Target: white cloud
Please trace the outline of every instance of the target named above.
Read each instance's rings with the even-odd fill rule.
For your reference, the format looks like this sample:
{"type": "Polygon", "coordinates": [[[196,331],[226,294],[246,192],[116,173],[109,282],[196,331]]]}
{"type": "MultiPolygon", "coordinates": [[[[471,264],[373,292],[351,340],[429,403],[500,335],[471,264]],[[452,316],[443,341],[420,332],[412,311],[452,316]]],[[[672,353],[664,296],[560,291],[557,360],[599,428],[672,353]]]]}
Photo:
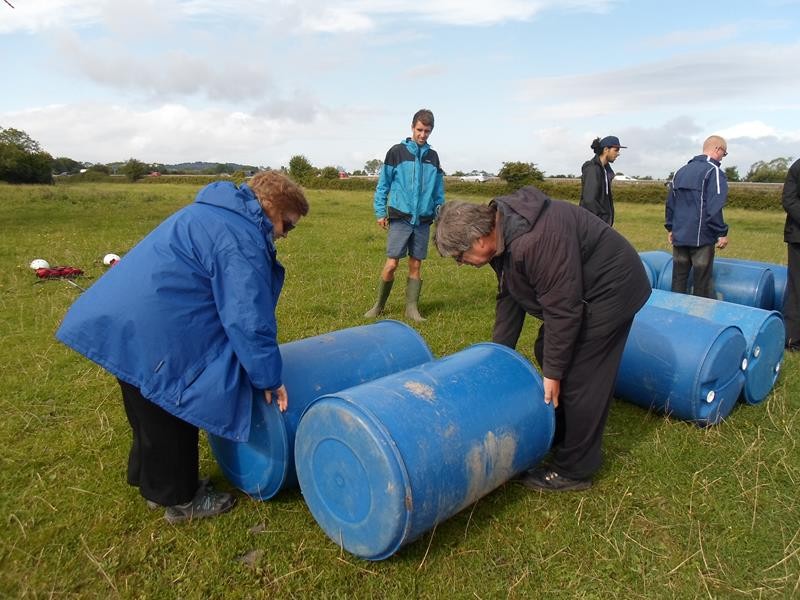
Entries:
{"type": "Polygon", "coordinates": [[[548,10],[603,12],[617,4],[620,0],[495,0],[489,5],[483,0],[443,0],[411,6],[404,0],[341,0],[333,4],[327,0],[169,0],[165,2],[124,0],[40,0],[36,2],[21,2],[0,21],[0,33],[19,31],[37,32],[52,29],[83,27],[104,23],[111,26],[127,23],[128,28],[141,29],[137,26],[153,20],[182,17],[193,19],[233,19],[252,23],[276,21],[291,22],[308,31],[335,33],[354,33],[375,28],[379,21],[412,23],[416,21],[427,21],[443,25],[481,26],[513,21],[527,21],[548,10]]]}
{"type": "Polygon", "coordinates": [[[717,42],[729,40],[737,36],[740,30],[739,26],[732,24],[727,24],[709,29],[689,30],[673,31],[660,36],[648,38],[646,44],[655,47],[673,47],[685,49],[688,46],[705,45],[717,42]]]}
{"type": "Polygon", "coordinates": [[[146,96],[161,98],[194,95],[201,95],[213,100],[232,101],[241,101],[261,98],[273,87],[271,77],[265,64],[251,61],[227,60],[223,57],[192,53],[182,50],[169,50],[155,57],[145,53],[132,54],[119,46],[111,39],[104,39],[88,45],[75,35],[65,33],[58,37],[56,43],[66,68],[77,72],[98,84],[146,96]]]}
{"type": "Polygon", "coordinates": [[[347,33],[368,31],[376,27],[373,19],[367,15],[347,8],[337,4],[332,7],[323,8],[319,11],[304,11],[301,18],[301,29],[326,33],[347,33]]]}
{"type": "Polygon", "coordinates": [[[771,136],[775,136],[776,133],[775,128],[766,124],[761,121],[750,121],[733,125],[721,130],[718,134],[726,139],[745,138],[757,138],[771,136]]]}
{"type": "Polygon", "coordinates": [[[433,79],[441,77],[447,73],[447,69],[445,66],[437,64],[426,64],[413,67],[404,72],[404,77],[411,80],[426,79],[433,79]]]}
{"type": "Polygon", "coordinates": [[[128,106],[99,104],[73,105],[50,105],[22,111],[0,113],[0,125],[23,130],[53,156],[66,156],[82,162],[107,163],[135,158],[145,162],[170,164],[191,161],[230,162],[277,167],[287,164],[292,155],[304,153],[315,166],[344,165],[349,169],[362,168],[366,158],[383,157],[388,145],[397,141],[391,134],[352,143],[343,143],[343,131],[361,131],[354,125],[372,114],[357,107],[347,115],[335,114],[318,106],[306,107],[314,116],[309,122],[298,122],[293,99],[286,102],[285,114],[267,114],[214,108],[198,109],[180,104],[164,104],[148,110],[128,106]]]}
{"type": "Polygon", "coordinates": [[[43,0],[36,2],[16,2],[12,1],[16,8],[12,9],[4,5],[0,6],[2,17],[0,21],[0,34],[20,31],[29,33],[74,26],[82,26],[99,21],[103,3],[95,0],[43,0]]]}
{"type": "Polygon", "coordinates": [[[138,111],[129,107],[99,105],[49,106],[0,116],[5,125],[24,130],[54,156],[68,156],[80,161],[107,163],[132,157],[149,162],[171,163],[198,160],[268,164],[284,161],[279,148],[294,136],[298,126],[285,120],[260,117],[240,112],[215,109],[193,110],[183,105],[167,104],[152,110],[138,111]]]}
{"type": "Polygon", "coordinates": [[[651,110],[661,107],[689,107],[693,109],[712,110],[717,106],[726,106],[746,98],[772,102],[781,97],[797,97],[798,80],[788,75],[795,70],[800,48],[800,43],[783,45],[756,45],[732,47],[702,54],[684,54],[665,60],[641,63],[631,67],[570,76],[546,77],[531,79],[523,83],[522,99],[530,104],[529,113],[540,117],[558,119],[604,115],[627,111],[651,110]]]}

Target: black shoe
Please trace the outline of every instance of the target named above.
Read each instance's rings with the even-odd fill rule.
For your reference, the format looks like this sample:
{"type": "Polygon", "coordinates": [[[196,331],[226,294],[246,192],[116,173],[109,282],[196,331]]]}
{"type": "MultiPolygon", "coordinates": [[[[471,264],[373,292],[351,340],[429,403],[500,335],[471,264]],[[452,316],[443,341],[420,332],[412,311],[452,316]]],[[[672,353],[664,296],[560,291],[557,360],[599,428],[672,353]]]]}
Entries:
{"type": "Polygon", "coordinates": [[[201,487],[197,492],[193,500],[185,504],[169,506],[165,510],[165,519],[171,524],[175,524],[220,515],[232,509],[236,502],[236,498],[232,494],[225,492],[218,492],[201,487]]]}
{"type": "MultiPolygon", "coordinates": [[[[203,488],[212,491],[214,490],[214,486],[209,477],[205,477],[198,480],[198,489],[203,488]]],[[[165,506],[151,500],[146,500],[146,504],[149,510],[153,510],[161,508],[165,508],[165,506]]]]}
{"type": "Polygon", "coordinates": [[[519,479],[520,483],[530,489],[544,491],[575,491],[589,489],[592,485],[591,479],[574,479],[560,475],[555,471],[546,467],[540,467],[530,470],[523,474],[519,479]]]}

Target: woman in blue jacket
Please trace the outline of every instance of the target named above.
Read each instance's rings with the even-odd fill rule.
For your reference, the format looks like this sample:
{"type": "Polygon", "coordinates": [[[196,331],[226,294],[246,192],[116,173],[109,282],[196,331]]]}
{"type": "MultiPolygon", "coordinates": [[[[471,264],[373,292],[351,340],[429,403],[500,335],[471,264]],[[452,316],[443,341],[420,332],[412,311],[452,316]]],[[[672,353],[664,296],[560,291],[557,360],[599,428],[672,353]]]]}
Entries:
{"type": "Polygon", "coordinates": [[[238,188],[230,182],[215,182],[201,189],[193,203],[175,213],[144,238],[72,305],[55,337],[102,367],[119,379],[126,413],[133,433],[127,476],[129,485],[137,486],[150,507],[165,506],[165,518],[172,523],[215,515],[231,509],[236,499],[231,494],[218,492],[198,479],[198,428],[232,440],[247,441],[254,398],[275,399],[281,411],[287,408],[288,396],[281,380],[282,363],[278,346],[275,309],[284,279],[284,269],[277,259],[274,239],[284,237],[308,211],[308,204],[301,188],[277,172],[262,172],[238,188]]]}

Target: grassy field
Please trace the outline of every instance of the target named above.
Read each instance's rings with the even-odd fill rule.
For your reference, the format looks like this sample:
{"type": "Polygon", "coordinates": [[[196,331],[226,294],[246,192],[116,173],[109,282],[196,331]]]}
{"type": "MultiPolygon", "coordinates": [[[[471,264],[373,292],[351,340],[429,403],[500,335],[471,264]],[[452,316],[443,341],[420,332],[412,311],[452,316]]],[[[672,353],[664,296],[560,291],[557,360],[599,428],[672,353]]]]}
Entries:
{"type": "MultiPolygon", "coordinates": [[[[511,482],[383,561],[371,564],[342,552],[316,525],[297,490],[287,490],[268,503],[240,497],[236,510],[223,517],[180,527],[167,525],[160,511],[150,511],[123,478],[130,436],[114,379],[56,342],[52,335],[65,311],[81,291],[61,281],[38,282],[27,264],[35,257],[84,269],[87,276],[76,281],[85,288],[104,272],[103,254],[123,254],[162,219],[194,198],[195,185],[0,187],[0,340],[1,383],[0,418],[0,597],[46,598],[141,597],[168,598],[407,597],[442,598],[800,598],[800,452],[797,432],[800,425],[799,356],[787,356],[775,390],[761,406],[739,406],[722,425],[704,430],[617,401],[612,408],[605,439],[605,464],[590,492],[555,495],[533,493],[511,482]]],[[[278,249],[288,273],[278,315],[282,342],[365,323],[361,315],[371,305],[384,255],[384,235],[374,223],[369,192],[310,191],[311,213],[278,249]]],[[[424,265],[421,310],[429,319],[416,327],[438,357],[491,337],[494,283],[490,269],[458,268],[454,262],[431,255],[424,265]]],[[[781,212],[729,210],[730,256],[785,263],[781,212]]],[[[667,249],[662,207],[619,203],[617,228],[640,250],[667,249]]],[[[222,487],[227,487],[204,442],[200,467],[222,487]]],[[[386,318],[403,319],[402,286],[390,299],[386,318]]],[[[518,348],[528,357],[537,324],[531,319],[518,348]]]]}

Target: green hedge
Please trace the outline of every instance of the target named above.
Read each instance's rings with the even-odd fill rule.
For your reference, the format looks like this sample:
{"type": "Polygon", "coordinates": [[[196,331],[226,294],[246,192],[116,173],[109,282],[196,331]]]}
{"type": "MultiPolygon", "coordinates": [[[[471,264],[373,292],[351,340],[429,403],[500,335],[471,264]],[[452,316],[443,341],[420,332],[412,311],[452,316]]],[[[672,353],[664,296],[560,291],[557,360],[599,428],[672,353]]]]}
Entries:
{"type": "MultiPolygon", "coordinates": [[[[781,196],[782,185],[777,184],[730,183],[728,206],[742,209],[782,211],[781,196]]],[[[614,200],[619,203],[661,204],[665,202],[667,191],[663,181],[640,181],[636,182],[618,182],[614,184],[614,200]]],[[[452,199],[461,196],[482,196],[490,198],[510,193],[508,186],[502,180],[494,180],[481,183],[446,180],[446,196],[452,199]]],[[[330,179],[314,178],[299,183],[309,189],[325,189],[355,191],[375,191],[376,177],[351,177],[344,179],[330,179]]],[[[146,177],[136,182],[142,184],[188,184],[200,186],[219,180],[240,184],[239,178],[216,175],[167,175],[158,177],[146,177]]],[[[537,187],[552,197],[577,203],[580,198],[580,181],[576,179],[546,179],[537,183],[537,187]]],[[[98,173],[87,173],[57,179],[57,184],[96,182],[110,182],[129,183],[127,178],[120,176],[109,176],[98,173]]]]}
{"type": "MultiPolygon", "coordinates": [[[[745,209],[782,211],[781,196],[781,185],[737,183],[730,183],[728,206],[745,209]]],[[[614,186],[614,202],[652,204],[664,204],[668,190],[663,181],[639,181],[637,182],[617,182],[614,186]]],[[[448,181],[446,183],[446,197],[456,199],[460,195],[494,197],[509,193],[509,187],[502,181],[474,182],[448,181]]],[[[552,197],[578,203],[580,198],[580,181],[571,179],[546,179],[537,183],[537,187],[552,197]]],[[[376,183],[375,178],[355,178],[328,180],[318,178],[304,183],[304,186],[313,189],[369,190],[374,190],[376,183]]]]}
{"type": "MultiPolygon", "coordinates": [[[[731,183],[729,187],[728,206],[745,209],[782,211],[781,196],[782,185],[731,183]]],[[[614,186],[614,202],[652,204],[664,204],[668,190],[662,181],[640,181],[638,182],[617,182],[614,186]]],[[[464,194],[492,197],[508,193],[506,185],[501,182],[474,183],[470,182],[448,182],[446,189],[448,197],[464,194]]],[[[580,180],[546,179],[536,184],[540,189],[552,197],[578,203],[580,198],[580,180]]]]}

